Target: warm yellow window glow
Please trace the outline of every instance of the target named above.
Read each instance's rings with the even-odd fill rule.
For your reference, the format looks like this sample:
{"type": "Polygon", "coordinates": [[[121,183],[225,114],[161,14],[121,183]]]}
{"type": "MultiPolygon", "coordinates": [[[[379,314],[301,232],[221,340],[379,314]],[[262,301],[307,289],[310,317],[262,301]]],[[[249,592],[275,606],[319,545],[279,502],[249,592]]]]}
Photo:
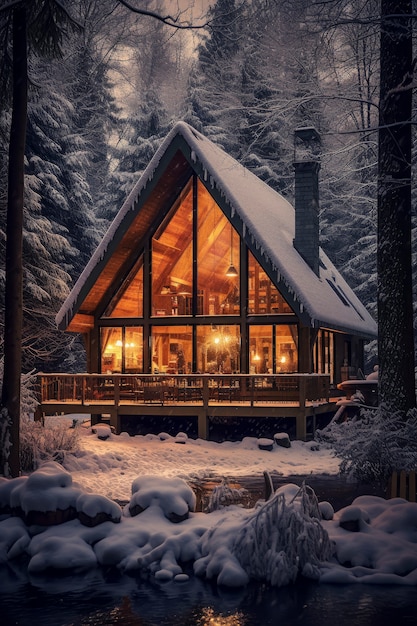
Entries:
{"type": "Polygon", "coordinates": [[[143,317],[143,256],[141,255],[134,267],[115,296],[111,301],[106,310],[103,317],[118,318],[130,318],[143,317]]]}
{"type": "Polygon", "coordinates": [[[227,374],[236,373],[241,371],[240,358],[240,330],[238,325],[216,325],[204,325],[197,327],[197,371],[204,373],[222,373],[227,374]]]}
{"type": "Polygon", "coordinates": [[[183,374],[192,373],[192,328],[189,326],[168,326],[156,327],[152,328],[151,340],[152,354],[152,373],[171,374],[183,374]]]}
{"type": "Polygon", "coordinates": [[[239,253],[240,247],[239,236],[233,227],[204,186],[199,181],[198,190],[198,217],[197,250],[198,293],[200,297],[200,305],[198,313],[211,316],[220,315],[238,315],[240,311],[240,292],[239,285],[240,257],[239,253]]]}
{"type": "Polygon", "coordinates": [[[192,293],[193,289],[192,270],[192,262],[193,244],[192,237],[193,229],[192,206],[192,187],[190,183],[177,204],[173,213],[163,222],[152,240],[152,315],[158,317],[192,315],[192,293]]]}
{"type": "Polygon", "coordinates": [[[276,358],[276,373],[292,373],[298,371],[298,330],[296,325],[276,325],[275,330],[276,358]]]}
{"type": "Polygon", "coordinates": [[[253,374],[265,374],[290,373],[298,371],[298,335],[296,325],[253,325],[249,327],[249,371],[253,374]]]}
{"type": "Polygon", "coordinates": [[[257,261],[249,251],[248,256],[248,314],[293,314],[292,310],[257,261]]]}
{"type": "Polygon", "coordinates": [[[143,373],[143,329],[140,327],[112,327],[110,328],[101,328],[101,373],[143,373]]]}

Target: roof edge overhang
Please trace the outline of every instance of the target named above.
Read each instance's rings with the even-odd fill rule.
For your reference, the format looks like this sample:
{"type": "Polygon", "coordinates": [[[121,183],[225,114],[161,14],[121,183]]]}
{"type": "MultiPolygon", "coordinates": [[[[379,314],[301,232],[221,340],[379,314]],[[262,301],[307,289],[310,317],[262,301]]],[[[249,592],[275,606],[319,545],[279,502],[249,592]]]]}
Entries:
{"type": "MultiPolygon", "coordinates": [[[[85,332],[94,327],[94,315],[89,315],[82,311],[82,305],[94,284],[104,269],[135,218],[148,199],[172,161],[176,153],[180,152],[189,165],[189,175],[196,174],[241,236],[248,248],[265,269],[271,279],[291,306],[303,325],[315,328],[327,328],[368,339],[374,339],[378,334],[353,326],[345,326],[334,321],[326,321],[315,315],[305,298],[295,290],[286,268],[277,267],[275,259],[271,259],[246,223],[238,205],[229,196],[228,191],[219,174],[199,152],[198,141],[208,141],[203,135],[183,122],[178,122],[167,136],[127,198],[109,228],[103,240],[94,253],[56,317],[57,324],[60,329],[72,332],[85,332]]],[[[245,168],[236,161],[236,167],[245,168]]],[[[220,152],[222,148],[216,146],[220,152]]]]}
{"type": "Polygon", "coordinates": [[[93,285],[104,269],[140,210],[157,186],[161,177],[172,161],[176,153],[180,152],[191,167],[188,176],[192,176],[193,164],[191,156],[191,149],[181,135],[175,133],[168,145],[163,144],[157,151],[137,183],[126,199],[119,212],[109,227],[102,241],[96,249],[74,286],[65,302],[56,316],[56,322],[59,329],[74,332],[84,332],[94,326],[94,316],[83,313],[80,310],[93,285]],[[80,323],[70,324],[75,316],[82,316],[80,323]],[[90,323],[86,323],[86,317],[90,317],[90,323]]]}

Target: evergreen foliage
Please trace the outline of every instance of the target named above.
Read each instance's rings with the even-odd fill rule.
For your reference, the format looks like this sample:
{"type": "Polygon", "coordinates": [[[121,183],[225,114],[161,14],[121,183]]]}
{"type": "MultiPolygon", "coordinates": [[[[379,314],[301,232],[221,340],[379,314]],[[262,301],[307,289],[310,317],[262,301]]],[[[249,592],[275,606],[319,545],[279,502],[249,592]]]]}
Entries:
{"type": "Polygon", "coordinates": [[[108,220],[113,219],[142,173],[155,153],[168,131],[168,118],[167,113],[156,92],[151,88],[145,92],[142,102],[139,103],[137,112],[131,115],[123,122],[124,130],[123,136],[117,145],[112,149],[112,157],[116,165],[113,171],[108,177],[105,198],[100,209],[99,216],[108,220]]]}

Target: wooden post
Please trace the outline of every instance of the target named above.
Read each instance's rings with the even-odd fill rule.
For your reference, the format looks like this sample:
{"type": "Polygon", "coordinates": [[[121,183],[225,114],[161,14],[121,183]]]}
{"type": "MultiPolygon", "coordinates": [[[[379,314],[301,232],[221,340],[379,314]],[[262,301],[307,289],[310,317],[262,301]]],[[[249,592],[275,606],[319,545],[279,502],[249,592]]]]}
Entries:
{"type": "Polygon", "coordinates": [[[199,410],[198,413],[198,437],[202,439],[207,440],[208,438],[208,423],[207,412],[205,407],[202,408],[204,409],[199,410]]]}
{"type": "Polygon", "coordinates": [[[112,409],[110,412],[110,425],[114,430],[115,434],[119,435],[121,431],[121,422],[119,412],[117,408],[116,409],[112,409]]]}
{"type": "Polygon", "coordinates": [[[296,419],[296,439],[299,440],[305,441],[306,439],[306,421],[305,408],[301,409],[297,412],[296,419]]]}
{"type": "Polygon", "coordinates": [[[114,380],[114,404],[116,409],[118,409],[120,401],[120,377],[115,375],[114,380]]]}
{"type": "Polygon", "coordinates": [[[84,375],[82,378],[81,398],[81,404],[83,405],[85,404],[86,394],[86,378],[84,375]]]}
{"type": "Polygon", "coordinates": [[[209,380],[207,376],[202,378],[202,382],[203,380],[202,397],[205,414],[207,412],[209,401],[209,388],[208,384],[209,380]]]}
{"type": "Polygon", "coordinates": [[[300,376],[298,377],[299,381],[299,403],[300,409],[303,408],[305,409],[306,399],[306,377],[304,376],[300,376]]]}

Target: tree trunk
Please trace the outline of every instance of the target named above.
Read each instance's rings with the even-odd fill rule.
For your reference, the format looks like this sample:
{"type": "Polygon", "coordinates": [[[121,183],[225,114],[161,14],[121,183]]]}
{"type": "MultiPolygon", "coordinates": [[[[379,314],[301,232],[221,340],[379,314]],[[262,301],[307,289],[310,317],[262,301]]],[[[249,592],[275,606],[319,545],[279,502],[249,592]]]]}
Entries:
{"type": "Polygon", "coordinates": [[[379,141],[378,204],[378,262],[379,388],[380,404],[388,419],[392,412],[397,411],[405,418],[408,410],[415,406],[414,350],[413,331],[411,237],[411,148],[412,78],[413,72],[412,47],[411,0],[381,0],[381,21],[379,141]]]}
{"type": "Polygon", "coordinates": [[[13,9],[13,101],[9,153],[8,176],[8,195],[6,237],[6,261],[4,347],[4,369],[1,404],[3,409],[1,414],[3,439],[0,452],[1,456],[0,471],[7,476],[18,476],[20,472],[20,453],[19,446],[21,359],[23,309],[22,305],[23,295],[22,239],[23,229],[24,185],[24,162],[27,116],[27,52],[25,7],[13,9]]]}

